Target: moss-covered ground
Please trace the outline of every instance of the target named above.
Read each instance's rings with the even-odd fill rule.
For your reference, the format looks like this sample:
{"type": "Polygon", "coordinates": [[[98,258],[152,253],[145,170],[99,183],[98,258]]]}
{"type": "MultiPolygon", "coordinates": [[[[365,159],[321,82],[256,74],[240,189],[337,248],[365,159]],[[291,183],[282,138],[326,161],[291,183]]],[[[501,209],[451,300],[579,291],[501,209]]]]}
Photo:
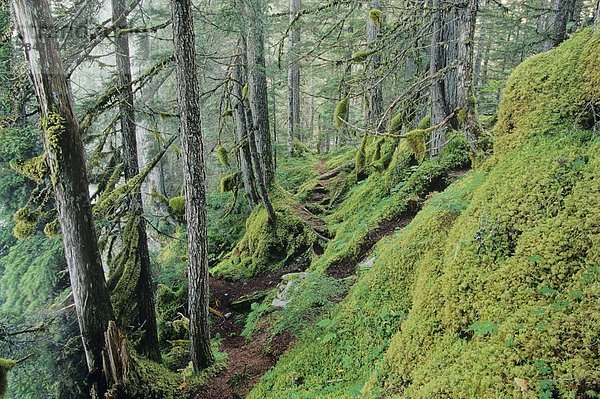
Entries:
{"type": "MultiPolygon", "coordinates": [[[[543,398],[591,398],[600,396],[600,362],[598,348],[600,337],[600,208],[600,146],[590,118],[591,104],[597,104],[599,36],[586,29],[553,51],[529,59],[512,74],[506,89],[495,129],[495,156],[442,191],[431,195],[409,225],[379,242],[372,251],[373,265],[360,271],[345,300],[330,308],[303,331],[301,338],[251,392],[249,398],[543,398]]],[[[407,202],[437,188],[428,184],[438,180],[464,161],[451,150],[438,161],[426,160],[418,165],[403,144],[398,144],[385,171],[369,171],[367,177],[341,197],[339,206],[326,219],[335,236],[321,257],[314,260],[310,271],[321,274],[339,259],[352,259],[359,245],[379,223],[404,213],[407,202]]],[[[366,163],[369,146],[364,145],[366,163]]]]}

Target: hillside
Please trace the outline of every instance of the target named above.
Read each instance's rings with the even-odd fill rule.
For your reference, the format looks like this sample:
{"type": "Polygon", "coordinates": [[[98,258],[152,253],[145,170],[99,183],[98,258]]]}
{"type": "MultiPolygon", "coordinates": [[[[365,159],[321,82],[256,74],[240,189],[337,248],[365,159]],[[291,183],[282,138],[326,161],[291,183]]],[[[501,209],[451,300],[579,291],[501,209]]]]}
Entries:
{"type": "MultiPolygon", "coordinates": [[[[400,143],[385,171],[374,170],[366,180],[354,185],[326,219],[334,235],[323,255],[313,260],[308,273],[323,276],[340,262],[351,262],[358,276],[343,280],[350,287],[346,297],[303,330],[300,339],[250,393],[249,398],[313,398],[386,397],[409,398],[502,398],[517,397],[592,398],[600,393],[599,325],[600,287],[599,271],[600,197],[600,147],[590,119],[591,105],[598,104],[600,36],[587,30],[550,52],[530,58],[516,69],[509,80],[496,125],[494,155],[444,189],[451,171],[461,169],[465,160],[455,160],[450,149],[437,161],[398,166],[398,159],[406,148],[400,143]],[[358,248],[384,223],[415,213],[413,220],[382,240],[365,256],[358,248]],[[426,198],[421,210],[407,208],[410,200],[418,204],[426,198]],[[402,178],[388,179],[399,167],[402,178]]],[[[291,300],[304,297],[302,282],[291,300]]],[[[309,292],[305,295],[322,296],[322,292],[309,292]]]]}

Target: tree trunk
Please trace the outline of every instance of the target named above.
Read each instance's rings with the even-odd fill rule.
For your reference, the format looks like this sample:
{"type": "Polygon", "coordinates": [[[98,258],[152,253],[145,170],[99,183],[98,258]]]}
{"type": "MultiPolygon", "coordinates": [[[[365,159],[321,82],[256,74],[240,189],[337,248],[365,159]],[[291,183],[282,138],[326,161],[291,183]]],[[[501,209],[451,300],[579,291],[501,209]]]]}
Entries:
{"type": "MultiPolygon", "coordinates": [[[[384,124],[379,124],[379,120],[383,112],[383,100],[381,84],[379,80],[378,72],[381,62],[379,52],[376,52],[370,56],[369,71],[369,102],[367,110],[367,125],[373,127],[377,126],[380,133],[385,128],[384,124]]],[[[369,14],[366,21],[367,27],[367,43],[369,51],[375,48],[379,39],[379,32],[381,27],[383,16],[380,17],[377,26],[371,18],[371,11],[376,10],[380,10],[380,0],[369,0],[369,14]]]]}
{"type": "Polygon", "coordinates": [[[242,89],[246,82],[240,57],[235,58],[233,91],[236,127],[236,137],[238,142],[239,150],[240,168],[245,191],[250,208],[254,208],[258,203],[258,195],[256,191],[255,177],[253,172],[248,133],[248,128],[246,122],[246,112],[244,104],[242,89]]]}
{"type": "MultiPolygon", "coordinates": [[[[446,115],[443,90],[444,86],[443,77],[437,76],[441,68],[442,59],[441,54],[442,28],[442,13],[440,0],[432,0],[433,18],[430,54],[430,62],[429,73],[432,80],[430,91],[431,105],[431,124],[436,125],[440,123],[445,119],[446,115]]],[[[430,137],[430,155],[434,158],[438,157],[445,142],[445,128],[440,128],[431,132],[430,137]]]]}
{"type": "Polygon", "coordinates": [[[107,389],[107,383],[102,371],[102,352],[104,345],[104,333],[114,316],[100,258],[88,191],[88,180],[85,165],[83,145],[55,36],[42,36],[43,32],[53,32],[50,9],[47,0],[13,0],[14,11],[21,36],[24,43],[31,76],[40,107],[45,149],[57,206],[75,306],[90,376],[92,397],[102,398],[107,389]]]}
{"type": "Polygon", "coordinates": [[[474,40],[476,19],[478,10],[478,0],[465,0],[457,7],[458,23],[459,28],[458,39],[458,58],[459,62],[457,72],[457,95],[458,103],[456,108],[459,109],[457,118],[459,123],[459,127],[464,131],[471,151],[475,156],[478,153],[477,142],[480,132],[480,128],[475,107],[475,97],[473,83],[473,56],[474,51],[473,46],[474,40]]]}
{"type": "Polygon", "coordinates": [[[254,135],[265,186],[269,190],[273,185],[275,177],[273,163],[273,151],[269,126],[268,101],[264,47],[264,14],[265,6],[262,0],[247,0],[245,5],[248,28],[247,49],[248,71],[248,96],[252,113],[254,135]]]}
{"type": "Polygon", "coordinates": [[[191,360],[195,371],[200,371],[213,363],[210,341],[209,319],[208,250],[206,215],[205,173],[200,111],[200,95],[197,77],[196,62],[195,38],[191,5],[191,0],[172,0],[171,5],[173,28],[173,36],[177,84],[177,94],[180,118],[180,129],[185,197],[186,199],[185,212],[188,234],[188,309],[190,321],[190,350],[191,360]]]}
{"type": "Polygon", "coordinates": [[[292,147],[294,141],[299,139],[298,129],[300,124],[300,72],[299,57],[297,51],[297,46],[300,41],[300,31],[297,25],[296,17],[301,7],[301,0],[290,0],[289,14],[290,23],[293,24],[289,33],[289,41],[290,45],[289,54],[288,77],[288,154],[291,155],[292,147]]]}
{"type": "MultiPolygon", "coordinates": [[[[141,334],[136,346],[138,351],[152,360],[160,360],[155,309],[154,294],[149,253],[141,192],[139,188],[128,198],[129,213],[137,219],[137,239],[133,243],[136,247],[135,262],[128,262],[132,267],[139,268],[137,283],[134,290],[123,294],[127,295],[123,301],[116,302],[115,312],[121,325],[136,334],[141,334]],[[129,310],[135,303],[136,313],[129,310]]],[[[123,150],[124,173],[127,180],[134,178],[139,172],[134,103],[128,34],[118,32],[127,28],[125,0],[112,0],[112,20],[116,27],[115,46],[118,84],[121,89],[119,105],[121,131],[123,150]]],[[[129,282],[126,287],[131,287],[129,282]]],[[[116,295],[121,296],[121,292],[116,295]]]]}
{"type": "Polygon", "coordinates": [[[574,0],[550,0],[550,8],[548,12],[547,19],[543,33],[543,39],[541,45],[541,51],[546,51],[557,46],[565,40],[566,36],[566,27],[569,19],[569,15],[572,13],[574,0]]]}

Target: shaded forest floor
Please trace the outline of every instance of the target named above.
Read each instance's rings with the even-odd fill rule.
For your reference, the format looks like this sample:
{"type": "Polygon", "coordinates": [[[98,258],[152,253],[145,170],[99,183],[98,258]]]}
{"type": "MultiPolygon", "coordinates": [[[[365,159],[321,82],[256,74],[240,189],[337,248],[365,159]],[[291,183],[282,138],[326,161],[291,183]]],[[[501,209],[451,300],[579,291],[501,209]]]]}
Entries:
{"type": "MultiPolygon", "coordinates": [[[[295,337],[289,333],[279,334],[273,337],[267,327],[263,326],[249,338],[242,335],[244,321],[251,308],[252,302],[261,302],[271,290],[275,289],[281,282],[284,275],[308,270],[311,261],[310,257],[302,256],[279,270],[269,271],[250,279],[237,281],[217,278],[210,278],[211,308],[223,314],[212,327],[212,337],[221,336],[220,349],[228,354],[226,367],[216,375],[209,379],[208,384],[195,393],[194,399],[231,399],[244,398],[264,373],[273,367],[279,358],[295,341],[295,337]]],[[[305,221],[321,238],[321,243],[326,244],[330,237],[323,217],[310,211],[315,205],[330,207],[333,186],[346,177],[343,169],[326,171],[324,160],[319,160],[314,168],[319,175],[317,184],[307,192],[305,201],[299,204],[295,211],[296,215],[305,221]]],[[[361,245],[358,255],[335,263],[327,270],[326,274],[340,280],[356,274],[357,265],[367,261],[374,246],[381,240],[409,224],[417,214],[426,198],[409,202],[406,211],[394,219],[384,221],[361,245]]],[[[442,185],[433,184],[426,196],[443,189],[452,182],[464,175],[469,169],[453,171],[442,185]]],[[[315,256],[322,256],[323,248],[317,243],[313,248],[315,256]]]]}

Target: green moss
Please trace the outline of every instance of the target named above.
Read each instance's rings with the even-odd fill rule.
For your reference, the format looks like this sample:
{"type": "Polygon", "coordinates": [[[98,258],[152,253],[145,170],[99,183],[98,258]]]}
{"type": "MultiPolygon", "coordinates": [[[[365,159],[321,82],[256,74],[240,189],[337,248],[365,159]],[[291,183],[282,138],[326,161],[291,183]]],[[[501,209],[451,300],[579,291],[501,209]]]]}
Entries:
{"type": "Polygon", "coordinates": [[[8,359],[4,359],[0,358],[0,399],[4,399],[6,394],[8,385],[7,376],[8,372],[17,364],[13,361],[8,359]]]}
{"type": "Polygon", "coordinates": [[[226,192],[231,192],[235,191],[239,184],[239,172],[237,173],[233,173],[223,177],[220,182],[221,192],[225,193],[226,192]]]}
{"type": "Polygon", "coordinates": [[[62,153],[60,142],[65,132],[65,120],[59,113],[50,113],[41,119],[40,122],[41,128],[44,134],[46,149],[51,156],[51,159],[55,160],[53,167],[55,168],[50,177],[53,184],[57,184],[60,173],[62,153]]]}
{"type": "Polygon", "coordinates": [[[113,386],[110,393],[111,397],[122,398],[167,399],[183,399],[188,398],[202,386],[210,383],[210,379],[225,367],[227,355],[219,351],[218,342],[213,340],[211,344],[215,360],[214,364],[200,373],[194,374],[189,366],[180,372],[174,372],[162,365],[137,356],[134,351],[130,350],[135,367],[125,382],[117,386],[113,386]]]}
{"type": "Polygon", "coordinates": [[[371,9],[369,13],[369,18],[373,25],[378,29],[380,29],[381,22],[382,16],[382,11],[378,9],[371,9]]]}
{"type": "Polygon", "coordinates": [[[169,198],[168,204],[169,202],[169,207],[174,214],[181,218],[185,217],[185,196],[177,196],[179,197],[174,197],[170,199],[169,198]]]}
{"type": "Polygon", "coordinates": [[[341,128],[345,127],[345,121],[347,121],[349,113],[350,99],[349,95],[340,101],[339,101],[334,110],[333,117],[336,127],[341,128]]]}
{"type": "MultiPolygon", "coordinates": [[[[595,345],[600,339],[597,305],[600,301],[600,248],[598,244],[600,216],[597,200],[600,183],[600,144],[591,131],[566,126],[558,121],[542,135],[533,124],[512,148],[500,147],[501,153],[481,170],[470,172],[442,192],[431,196],[409,225],[375,245],[373,267],[359,273],[346,299],[304,332],[303,338],[279,360],[247,397],[252,398],[300,397],[305,398],[389,397],[400,398],[488,398],[597,396],[600,391],[600,359],[595,345]],[[531,389],[522,392],[514,378],[527,381],[531,389]]],[[[437,161],[427,160],[417,166],[408,166],[398,184],[386,192],[377,173],[353,188],[345,201],[328,220],[336,233],[323,255],[312,262],[311,271],[324,270],[337,259],[347,259],[378,222],[401,212],[403,203],[450,166],[468,163],[464,141],[454,140],[437,161]]],[[[408,142],[400,143],[385,176],[400,165],[408,165],[408,142]]],[[[532,70],[513,83],[527,86],[538,70],[532,70]]],[[[545,71],[550,63],[570,59],[564,55],[537,65],[545,71]]],[[[529,112],[542,116],[547,104],[538,104],[529,112]]],[[[580,35],[564,45],[575,53],[580,35]]],[[[560,87],[566,97],[573,94],[572,87],[560,87]]],[[[547,89],[557,95],[556,87],[547,89]]],[[[560,66],[573,71],[572,65],[560,66]]],[[[569,82],[581,88],[581,82],[569,82]]],[[[513,110],[511,103],[502,106],[513,110]]]]}
{"type": "Polygon", "coordinates": [[[313,154],[314,152],[303,143],[299,141],[294,141],[292,144],[291,152],[291,156],[294,157],[300,157],[306,154],[313,154]]]}
{"type": "Polygon", "coordinates": [[[48,173],[48,168],[46,162],[46,153],[38,156],[24,161],[19,163],[15,162],[10,163],[11,168],[18,173],[36,182],[36,183],[40,183],[47,177],[48,173]]]}
{"type": "Polygon", "coordinates": [[[473,180],[449,193],[442,202],[449,205],[443,209],[432,207],[421,213],[407,229],[402,230],[395,236],[379,243],[374,252],[375,262],[371,269],[362,274],[344,301],[307,331],[299,344],[281,358],[275,369],[264,376],[259,384],[250,394],[250,398],[302,397],[307,398],[346,398],[352,392],[358,397],[362,385],[375,370],[390,338],[407,316],[410,302],[410,289],[414,280],[413,273],[415,265],[426,264],[425,254],[445,240],[448,229],[452,226],[464,204],[466,195],[481,179],[473,175],[473,180]]]}
{"type": "Polygon", "coordinates": [[[227,149],[222,145],[218,145],[216,153],[219,161],[221,165],[225,167],[230,168],[229,155],[227,149]]]}
{"type": "Polygon", "coordinates": [[[58,221],[59,220],[53,220],[45,225],[43,230],[45,235],[49,237],[54,237],[58,235],[59,235],[60,225],[58,221]]]}
{"type": "Polygon", "coordinates": [[[267,270],[276,270],[287,262],[304,253],[311,247],[316,238],[314,233],[307,224],[294,214],[295,202],[287,193],[280,189],[271,199],[277,215],[277,222],[275,230],[269,222],[266,210],[261,206],[254,210],[246,222],[246,231],[244,236],[227,258],[211,269],[211,274],[218,277],[225,277],[233,279],[242,279],[251,277],[267,270]]]}
{"type": "Polygon", "coordinates": [[[583,59],[580,65],[580,72],[583,79],[583,85],[585,98],[592,104],[597,107],[600,106],[600,60],[598,56],[598,51],[600,51],[600,34],[596,33],[589,41],[583,50],[583,59]]]}
{"type": "Polygon", "coordinates": [[[234,116],[233,115],[233,110],[229,109],[228,109],[224,111],[222,115],[223,118],[230,117],[234,116]]]}
{"type": "Polygon", "coordinates": [[[568,128],[579,121],[580,116],[588,114],[586,97],[595,92],[585,88],[596,87],[593,83],[598,75],[598,70],[593,68],[594,62],[588,58],[597,58],[600,32],[593,34],[591,29],[585,29],[555,49],[532,57],[517,67],[507,81],[498,116],[498,122],[493,130],[496,138],[494,152],[497,157],[524,143],[530,137],[548,134],[554,134],[562,128],[568,128]],[[584,83],[582,72],[588,80],[584,83]],[[586,65],[593,66],[586,70],[586,65]]]}
{"type": "Polygon", "coordinates": [[[24,207],[18,210],[13,216],[13,220],[15,224],[13,228],[13,234],[16,238],[22,240],[31,237],[35,233],[38,222],[41,215],[40,210],[31,211],[29,202],[24,207]]]}
{"type": "Polygon", "coordinates": [[[353,53],[351,58],[352,62],[359,63],[361,63],[367,61],[369,57],[372,53],[371,51],[358,51],[354,53],[353,53]]]}
{"type": "Polygon", "coordinates": [[[366,134],[362,138],[359,149],[356,153],[355,164],[355,171],[357,176],[361,179],[365,177],[365,173],[367,164],[367,150],[369,143],[371,140],[371,136],[366,134]]]}
{"type": "Polygon", "coordinates": [[[420,129],[416,129],[412,131],[403,135],[403,137],[411,151],[419,162],[423,160],[426,154],[425,137],[425,131],[420,129]]]}
{"type": "Polygon", "coordinates": [[[428,114],[428,115],[423,118],[419,123],[417,127],[417,129],[421,129],[424,130],[430,127],[431,125],[431,115],[428,114]]]}
{"type": "Polygon", "coordinates": [[[388,127],[388,134],[392,135],[399,134],[402,130],[403,125],[404,121],[404,116],[401,112],[391,119],[391,120],[388,127]]]}
{"type": "MultiPolygon", "coordinates": [[[[118,253],[110,262],[109,266],[110,272],[107,284],[111,293],[111,300],[115,314],[116,319],[121,326],[129,326],[133,328],[137,327],[136,319],[139,312],[138,305],[138,294],[141,272],[140,259],[138,250],[139,242],[139,233],[138,229],[139,217],[131,215],[128,219],[122,234],[122,244],[118,253]]],[[[129,337],[135,339],[135,337],[129,337]]]]}

